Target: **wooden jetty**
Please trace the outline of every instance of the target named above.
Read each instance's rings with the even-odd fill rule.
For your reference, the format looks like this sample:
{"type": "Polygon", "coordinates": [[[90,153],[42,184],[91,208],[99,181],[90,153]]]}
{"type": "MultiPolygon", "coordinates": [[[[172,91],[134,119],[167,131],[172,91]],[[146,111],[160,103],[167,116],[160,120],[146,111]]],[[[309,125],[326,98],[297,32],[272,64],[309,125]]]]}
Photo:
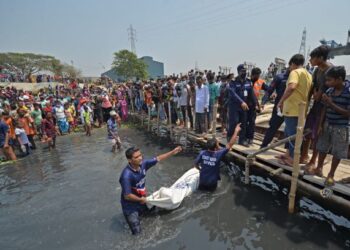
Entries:
{"type": "MultiPolygon", "coordinates": [[[[270,174],[271,179],[276,179],[284,182],[288,186],[292,181],[293,168],[279,163],[276,156],[283,154],[285,150],[282,145],[273,148],[255,155],[260,150],[260,146],[263,138],[263,133],[266,127],[257,125],[259,131],[255,135],[253,145],[246,147],[241,145],[235,144],[227,155],[227,160],[234,162],[244,169],[246,176],[246,183],[249,184],[249,169],[259,169],[270,174]],[[254,155],[252,159],[250,157],[254,155]]],[[[335,176],[336,185],[328,189],[324,185],[325,178],[309,175],[305,175],[303,170],[298,171],[297,186],[297,194],[301,193],[315,199],[327,207],[340,211],[342,214],[350,217],[350,183],[344,184],[342,182],[350,179],[350,160],[342,160],[336,171],[335,176]]],[[[157,127],[152,131],[159,131],[159,125],[163,129],[167,129],[172,139],[182,136],[186,137],[188,141],[204,146],[208,138],[216,137],[222,146],[226,145],[226,137],[217,132],[220,127],[217,125],[217,129],[214,134],[199,135],[185,128],[173,127],[167,124],[160,124],[155,120],[149,122],[153,125],[149,125],[157,127]]],[[[323,169],[323,175],[327,177],[331,164],[331,155],[328,155],[325,161],[323,169]]],[[[267,112],[257,117],[257,124],[269,121],[271,115],[267,112]]],[[[142,116],[136,113],[130,115],[141,122],[141,124],[148,124],[148,117],[142,116]]],[[[276,137],[272,143],[280,141],[276,137]]],[[[282,135],[282,130],[280,130],[278,137],[282,135]]],[[[304,166],[301,163],[301,168],[304,166]]]]}

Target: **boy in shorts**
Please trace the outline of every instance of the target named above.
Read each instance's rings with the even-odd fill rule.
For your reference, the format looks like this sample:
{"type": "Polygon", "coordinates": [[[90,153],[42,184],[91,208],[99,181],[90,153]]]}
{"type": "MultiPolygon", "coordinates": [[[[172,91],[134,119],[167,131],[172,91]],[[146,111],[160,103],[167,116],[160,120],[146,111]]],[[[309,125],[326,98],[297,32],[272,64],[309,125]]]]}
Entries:
{"type": "Polygon", "coordinates": [[[107,122],[107,126],[108,138],[109,142],[112,144],[112,148],[111,152],[113,152],[114,153],[116,149],[120,150],[121,148],[121,142],[120,138],[118,134],[118,126],[120,129],[121,125],[121,119],[119,115],[113,110],[111,111],[110,112],[110,117],[107,122]]]}
{"type": "Polygon", "coordinates": [[[313,174],[318,176],[322,176],[322,170],[325,158],[331,148],[332,159],[331,168],[326,179],[325,184],[326,186],[330,186],[334,185],[334,174],[341,160],[347,158],[349,141],[349,131],[350,109],[350,86],[349,82],[345,82],[346,72],[344,67],[331,67],[326,73],[326,83],[329,88],[326,93],[322,95],[322,101],[326,107],[325,112],[322,112],[321,116],[325,116],[326,119],[323,126],[317,145],[317,149],[319,152],[319,158],[317,168],[312,168],[305,172],[309,174],[313,174]]]}

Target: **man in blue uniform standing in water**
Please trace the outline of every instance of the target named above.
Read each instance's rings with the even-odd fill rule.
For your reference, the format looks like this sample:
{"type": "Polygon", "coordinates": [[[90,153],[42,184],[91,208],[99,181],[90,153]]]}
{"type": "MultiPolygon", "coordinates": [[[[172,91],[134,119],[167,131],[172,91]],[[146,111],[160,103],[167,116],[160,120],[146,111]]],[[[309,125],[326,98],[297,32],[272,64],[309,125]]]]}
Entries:
{"type": "Polygon", "coordinates": [[[199,185],[198,189],[206,191],[214,191],[217,187],[217,183],[220,178],[220,162],[223,157],[227,154],[234,144],[238,135],[241,130],[241,124],[237,124],[234,132],[228,143],[225,148],[221,149],[220,148],[218,141],[216,138],[209,139],[207,142],[207,150],[201,151],[195,161],[195,167],[200,170],[199,185]]]}
{"type": "Polygon", "coordinates": [[[155,165],[160,161],[162,161],[182,151],[182,149],[180,146],[164,154],[158,156],[151,159],[144,160],[141,152],[139,148],[133,147],[126,150],[125,154],[128,161],[129,162],[122,172],[119,181],[122,187],[121,198],[121,202],[123,213],[130,228],[133,235],[141,233],[140,220],[140,215],[147,213],[149,210],[146,205],[146,194],[145,181],[146,173],[151,167],[155,165]]]}

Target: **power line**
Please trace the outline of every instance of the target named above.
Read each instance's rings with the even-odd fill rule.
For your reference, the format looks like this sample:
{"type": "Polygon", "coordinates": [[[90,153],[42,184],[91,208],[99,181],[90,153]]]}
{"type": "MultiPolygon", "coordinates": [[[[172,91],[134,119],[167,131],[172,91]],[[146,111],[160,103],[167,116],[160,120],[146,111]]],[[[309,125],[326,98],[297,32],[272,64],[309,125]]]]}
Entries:
{"type": "MultiPolygon", "coordinates": [[[[226,9],[222,12],[213,12],[214,16],[211,16],[211,19],[206,16],[206,20],[204,20],[208,22],[192,22],[188,24],[185,24],[187,29],[188,28],[194,31],[200,29],[206,29],[211,26],[215,25],[219,27],[220,24],[226,23],[231,19],[240,19],[241,17],[245,18],[246,16],[251,17],[255,10],[264,9],[264,7],[269,7],[279,5],[277,4],[281,2],[276,3],[272,2],[276,0],[267,0],[269,1],[265,1],[259,5],[259,4],[252,3],[251,5],[245,6],[245,8],[235,8],[233,12],[231,9],[226,9]],[[226,10],[227,11],[229,12],[225,15],[226,10]],[[271,2],[268,4],[266,3],[271,2]]],[[[148,38],[151,34],[151,32],[148,32],[148,38]]],[[[166,27],[167,30],[169,30],[169,27],[166,27]]],[[[176,28],[179,29],[179,27],[176,28]]]]}
{"type": "Polygon", "coordinates": [[[179,27],[177,26],[181,25],[186,27],[191,26],[195,23],[193,22],[202,23],[213,17],[216,18],[221,17],[221,18],[226,15],[232,14],[232,11],[236,11],[239,10],[239,6],[243,4],[243,5],[248,2],[246,0],[242,0],[237,2],[232,3],[232,2],[228,5],[220,6],[217,8],[212,8],[208,10],[204,11],[196,11],[197,15],[192,15],[194,14],[189,15],[184,18],[179,20],[177,19],[174,21],[170,23],[162,23],[157,26],[156,26],[151,29],[146,30],[142,30],[142,32],[147,32],[148,35],[152,33],[156,33],[168,30],[171,28],[179,27]]]}
{"type": "MultiPolygon", "coordinates": [[[[228,9],[230,15],[223,15],[223,13],[222,13],[217,16],[215,16],[210,19],[206,18],[206,22],[202,23],[200,23],[200,27],[205,27],[212,26],[216,25],[217,26],[221,24],[229,22],[227,21],[232,18],[236,19],[241,17],[252,16],[253,12],[258,9],[262,7],[268,7],[273,5],[277,5],[275,3],[271,3],[275,0],[263,0],[265,1],[259,4],[261,5],[253,3],[250,5],[244,7],[246,8],[240,9],[235,9],[235,12],[232,13],[231,10],[228,9]],[[246,14],[248,13],[249,15],[246,14]]],[[[194,26],[189,26],[192,27],[194,26]]]]}
{"type": "MultiPolygon", "coordinates": [[[[200,12],[203,10],[208,10],[206,9],[213,7],[211,6],[216,6],[220,3],[222,3],[222,1],[219,2],[215,0],[213,2],[209,2],[209,4],[202,4],[198,7],[196,6],[193,8],[188,8],[188,6],[183,6],[175,5],[179,8],[174,9],[174,8],[167,10],[163,9],[164,14],[165,13],[181,13],[181,15],[171,15],[171,19],[174,20],[178,20],[188,16],[191,15],[196,12],[200,12]]],[[[158,19],[155,23],[144,26],[138,27],[141,30],[149,30],[164,24],[163,22],[160,23],[158,19]]],[[[201,2],[198,1],[194,2],[196,3],[196,4],[201,2]]]]}
{"type": "Polygon", "coordinates": [[[260,5],[258,6],[255,5],[254,9],[248,12],[241,11],[238,15],[235,15],[227,16],[227,18],[220,18],[215,22],[211,22],[203,25],[200,27],[206,27],[216,25],[219,27],[221,27],[218,25],[229,22],[233,17],[234,19],[234,23],[238,23],[244,20],[244,19],[259,15],[259,14],[266,13],[284,8],[288,6],[294,5],[299,3],[303,3],[309,0],[298,0],[294,1],[286,1],[284,2],[278,1],[278,3],[263,4],[263,6],[260,5]],[[263,8],[265,7],[273,7],[271,8],[263,8]]]}
{"type": "MultiPolygon", "coordinates": [[[[243,21],[247,18],[249,18],[253,16],[257,16],[261,14],[265,14],[270,12],[279,10],[286,7],[299,4],[307,1],[309,0],[296,0],[298,1],[285,2],[284,1],[282,5],[273,4],[275,5],[266,5],[261,7],[255,8],[251,11],[247,12],[241,12],[237,15],[225,16],[226,17],[220,19],[221,23],[226,22],[233,17],[234,17],[233,23],[237,24],[238,23],[243,21]],[[264,8],[264,7],[268,7],[269,8],[264,8]]],[[[198,27],[195,28],[195,30],[199,30],[206,29],[210,26],[213,25],[217,25],[220,23],[216,22],[211,22],[206,25],[202,25],[198,27]]],[[[193,31],[194,26],[190,24],[189,28],[193,31]]],[[[188,38],[187,33],[182,35],[186,35],[186,39],[188,38]]],[[[155,36],[153,37],[150,38],[158,38],[156,39],[160,38],[155,36]]],[[[218,28],[222,28],[222,26],[218,26],[218,28]]],[[[170,37],[168,36],[162,36],[168,38],[170,37]]],[[[179,39],[179,36],[175,37],[179,39]]],[[[170,38],[173,39],[173,36],[170,38]]],[[[218,31],[216,28],[216,32],[218,31]]],[[[217,32],[216,35],[218,35],[217,32]]]]}
{"type": "MultiPolygon", "coordinates": [[[[305,1],[301,0],[292,2],[284,2],[273,3],[273,0],[271,0],[270,4],[266,4],[266,1],[263,3],[259,5],[254,4],[253,9],[252,6],[246,6],[246,8],[242,9],[237,9],[236,12],[231,13],[231,15],[223,15],[221,14],[214,19],[213,19],[206,23],[201,23],[199,24],[201,25],[196,27],[193,23],[191,24],[187,24],[187,27],[193,31],[198,30],[206,29],[211,26],[216,25],[219,29],[221,24],[226,23],[230,20],[234,19],[234,22],[237,23],[243,20],[248,17],[261,14],[261,13],[265,13],[280,9],[288,6],[300,3],[305,1]],[[264,8],[266,7],[274,7],[272,8],[264,8]]],[[[146,37],[147,38],[152,38],[149,33],[146,37]]],[[[167,29],[169,29],[168,26],[167,29]]]]}

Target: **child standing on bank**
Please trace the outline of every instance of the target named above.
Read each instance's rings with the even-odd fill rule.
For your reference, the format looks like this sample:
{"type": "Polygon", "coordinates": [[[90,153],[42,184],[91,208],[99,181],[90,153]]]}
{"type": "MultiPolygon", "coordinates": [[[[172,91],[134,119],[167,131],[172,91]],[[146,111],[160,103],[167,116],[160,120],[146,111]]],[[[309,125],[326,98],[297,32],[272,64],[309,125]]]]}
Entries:
{"type": "Polygon", "coordinates": [[[326,85],[330,88],[322,96],[322,101],[326,107],[325,111],[321,115],[321,120],[325,116],[325,121],[322,127],[319,139],[317,143],[317,149],[319,152],[319,156],[317,168],[309,169],[307,173],[323,177],[322,175],[323,164],[328,152],[331,150],[332,158],[331,168],[325,181],[325,186],[330,186],[334,185],[334,174],[341,160],[347,158],[349,139],[350,104],[350,82],[345,82],[346,72],[344,67],[337,66],[329,69],[326,73],[326,85]]]}
{"type": "Polygon", "coordinates": [[[86,134],[87,136],[91,136],[91,116],[89,110],[87,106],[84,106],[83,117],[85,126],[86,134]]]}

